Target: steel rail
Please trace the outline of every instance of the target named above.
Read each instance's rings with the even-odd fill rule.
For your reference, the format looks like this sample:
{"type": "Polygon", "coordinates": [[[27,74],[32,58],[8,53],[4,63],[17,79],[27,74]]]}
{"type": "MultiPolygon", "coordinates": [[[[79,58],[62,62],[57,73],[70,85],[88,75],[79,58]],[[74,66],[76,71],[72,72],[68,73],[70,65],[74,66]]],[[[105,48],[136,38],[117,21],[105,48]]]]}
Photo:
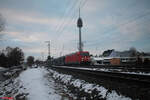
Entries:
{"type": "Polygon", "coordinates": [[[99,78],[106,77],[118,79],[127,80],[131,82],[132,80],[132,82],[136,82],[144,84],[149,84],[150,86],[150,75],[135,74],[126,73],[118,72],[103,71],[95,70],[86,69],[82,68],[84,69],[80,68],[66,67],[56,66],[51,67],[53,68],[60,69],[72,72],[76,72],[77,73],[89,75],[89,76],[94,77],[98,79],[99,78]]]}

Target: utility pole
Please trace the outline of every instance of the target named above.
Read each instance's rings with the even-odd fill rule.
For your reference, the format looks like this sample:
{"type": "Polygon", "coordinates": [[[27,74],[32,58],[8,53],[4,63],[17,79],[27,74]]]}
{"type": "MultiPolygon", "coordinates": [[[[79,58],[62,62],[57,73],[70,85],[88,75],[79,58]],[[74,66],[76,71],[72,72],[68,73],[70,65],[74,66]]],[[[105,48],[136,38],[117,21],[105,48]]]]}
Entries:
{"type": "Polygon", "coordinates": [[[50,49],[50,41],[45,41],[48,45],[48,55],[46,63],[47,66],[51,66],[52,62],[51,64],[51,60],[50,49]]]}
{"type": "Polygon", "coordinates": [[[48,43],[48,60],[51,56],[50,55],[50,41],[46,41],[44,42],[48,43]]]}
{"type": "Polygon", "coordinates": [[[45,53],[41,52],[41,61],[44,61],[44,54],[45,53]]]}
{"type": "Polygon", "coordinates": [[[79,51],[83,51],[83,48],[81,47],[83,47],[81,35],[81,29],[83,25],[82,19],[80,17],[80,7],[79,9],[79,17],[77,21],[77,26],[79,29],[79,51]]]}

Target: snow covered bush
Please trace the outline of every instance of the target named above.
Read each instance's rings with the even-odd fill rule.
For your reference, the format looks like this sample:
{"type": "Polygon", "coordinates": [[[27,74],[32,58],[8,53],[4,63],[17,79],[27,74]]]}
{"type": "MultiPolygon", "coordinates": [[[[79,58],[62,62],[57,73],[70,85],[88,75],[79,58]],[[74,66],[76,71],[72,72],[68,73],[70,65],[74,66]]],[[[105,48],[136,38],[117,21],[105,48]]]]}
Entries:
{"type": "Polygon", "coordinates": [[[114,91],[107,91],[109,90],[99,85],[86,82],[86,81],[74,78],[72,75],[70,75],[59,73],[58,72],[51,69],[49,69],[49,71],[52,76],[55,80],[60,82],[65,85],[66,85],[67,88],[70,93],[74,94],[74,99],[81,100],[131,100],[130,98],[120,95],[119,95],[114,91]]]}

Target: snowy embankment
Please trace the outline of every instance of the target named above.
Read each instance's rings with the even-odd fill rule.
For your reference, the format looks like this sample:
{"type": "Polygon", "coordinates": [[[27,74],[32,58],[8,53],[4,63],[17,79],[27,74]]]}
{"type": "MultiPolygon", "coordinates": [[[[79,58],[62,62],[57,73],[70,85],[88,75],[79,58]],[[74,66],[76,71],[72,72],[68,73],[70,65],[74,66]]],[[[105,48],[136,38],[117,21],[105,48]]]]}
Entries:
{"type": "Polygon", "coordinates": [[[6,68],[0,66],[0,71],[2,71],[6,69],[6,68]]]}
{"type": "Polygon", "coordinates": [[[21,86],[19,83],[19,80],[15,78],[18,77],[21,72],[22,72],[22,68],[16,68],[12,67],[12,68],[8,70],[9,69],[3,68],[5,70],[1,72],[1,76],[0,79],[1,77],[0,81],[1,79],[0,84],[0,96],[3,97],[7,97],[7,96],[11,97],[15,97],[18,93],[19,90],[21,86]]]}
{"type": "Polygon", "coordinates": [[[21,74],[19,78],[20,79],[22,83],[24,88],[25,88],[27,94],[28,93],[30,94],[27,96],[28,100],[60,100],[61,98],[57,93],[56,95],[55,90],[52,89],[54,88],[50,88],[45,84],[49,84],[46,82],[48,82],[44,76],[48,73],[47,72],[44,68],[35,68],[31,69],[28,69],[21,74]]]}
{"type": "Polygon", "coordinates": [[[99,85],[89,83],[83,80],[77,79],[76,79],[71,75],[62,74],[61,72],[61,74],[51,69],[49,69],[50,73],[52,73],[52,75],[55,80],[59,80],[60,81],[65,85],[68,87],[72,87],[70,89],[74,88],[73,89],[74,94],[75,92],[78,93],[73,95],[77,97],[74,97],[74,99],[87,100],[87,99],[90,100],[88,99],[96,100],[94,99],[98,100],[96,99],[101,100],[106,100],[104,99],[109,100],[131,100],[131,98],[127,97],[117,94],[117,92],[113,91],[107,91],[109,90],[99,85]]]}
{"type": "Polygon", "coordinates": [[[29,68],[24,71],[16,78],[11,78],[1,83],[0,84],[0,96],[3,97],[12,97],[16,99],[14,100],[61,100],[62,97],[57,92],[54,87],[55,84],[54,81],[49,82],[46,76],[48,72],[45,68],[29,68]]]}

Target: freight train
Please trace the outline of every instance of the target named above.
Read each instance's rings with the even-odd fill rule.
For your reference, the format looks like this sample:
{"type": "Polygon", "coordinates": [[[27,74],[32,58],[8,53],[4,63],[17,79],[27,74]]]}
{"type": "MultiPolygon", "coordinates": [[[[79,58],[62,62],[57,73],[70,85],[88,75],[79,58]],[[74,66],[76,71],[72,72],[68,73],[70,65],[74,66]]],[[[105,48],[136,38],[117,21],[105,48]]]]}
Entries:
{"type": "Polygon", "coordinates": [[[53,59],[52,63],[54,64],[52,65],[89,65],[91,62],[90,56],[88,51],[80,51],[78,52],[77,52],[63,56],[59,57],[60,58],[53,59]]]}

